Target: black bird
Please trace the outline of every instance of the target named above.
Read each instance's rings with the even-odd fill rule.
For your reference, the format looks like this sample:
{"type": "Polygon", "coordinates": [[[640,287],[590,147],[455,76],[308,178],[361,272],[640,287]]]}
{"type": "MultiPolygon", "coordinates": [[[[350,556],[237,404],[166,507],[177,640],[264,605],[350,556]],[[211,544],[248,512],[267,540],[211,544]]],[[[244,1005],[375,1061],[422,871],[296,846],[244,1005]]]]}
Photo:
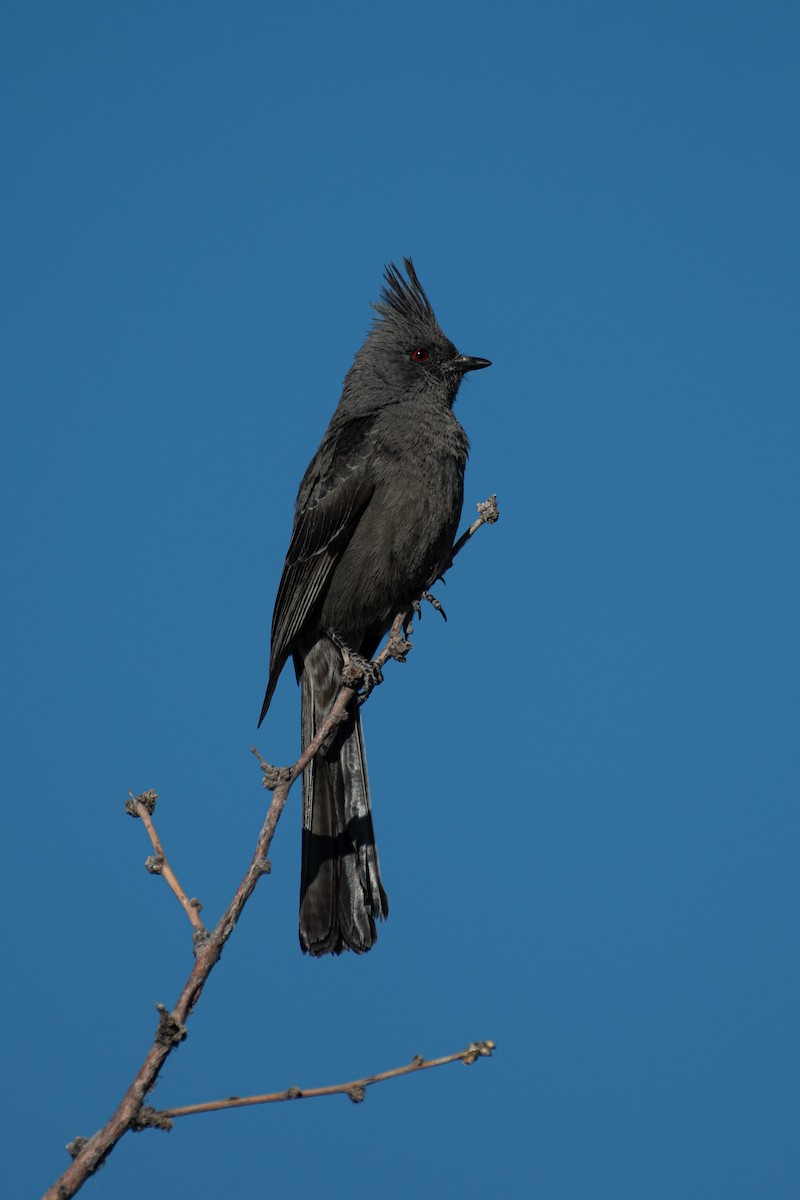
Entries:
{"type": "MultiPolygon", "coordinates": [[[[394,264],[387,267],[376,319],[346,378],[340,402],[298,490],[293,530],[273,613],[269,679],[259,724],[265,716],[285,662],[291,654],[300,685],[302,744],[306,746],[328,713],[341,685],[342,647],[371,659],[397,613],[408,609],[448,566],[462,506],[468,440],[452,409],[464,373],[491,365],[487,359],[462,356],[441,329],[409,258],[404,259],[406,279],[394,264]]],[[[301,947],[312,955],[369,950],[377,939],[376,920],[388,916],[388,901],[381,882],[373,830],[364,743],[358,704],[354,701],[348,719],[341,724],[303,775],[303,837],[299,928],[301,947]]]]}

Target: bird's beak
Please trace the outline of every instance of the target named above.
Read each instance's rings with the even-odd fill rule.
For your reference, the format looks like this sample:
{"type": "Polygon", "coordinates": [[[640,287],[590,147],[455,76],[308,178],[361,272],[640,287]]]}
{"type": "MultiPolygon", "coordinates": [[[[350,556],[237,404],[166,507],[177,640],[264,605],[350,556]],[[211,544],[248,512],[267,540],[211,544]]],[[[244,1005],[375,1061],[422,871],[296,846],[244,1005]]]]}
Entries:
{"type": "Polygon", "coordinates": [[[491,361],[480,357],[471,357],[459,354],[452,361],[452,365],[453,369],[461,373],[484,368],[492,365],[491,361]]]}

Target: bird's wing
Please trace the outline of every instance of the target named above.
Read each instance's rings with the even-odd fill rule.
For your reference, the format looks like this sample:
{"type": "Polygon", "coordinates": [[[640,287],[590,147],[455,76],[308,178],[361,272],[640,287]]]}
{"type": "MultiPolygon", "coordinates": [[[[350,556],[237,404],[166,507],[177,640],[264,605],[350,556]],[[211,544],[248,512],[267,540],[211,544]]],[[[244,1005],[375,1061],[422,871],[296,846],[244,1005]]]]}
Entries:
{"type": "Polygon", "coordinates": [[[300,489],[293,533],[280,582],[273,615],[269,680],[259,724],[264,718],[280,674],[301,630],[323,596],[331,574],[373,492],[372,474],[369,467],[372,419],[362,418],[327,436],[306,473],[300,489]]]}

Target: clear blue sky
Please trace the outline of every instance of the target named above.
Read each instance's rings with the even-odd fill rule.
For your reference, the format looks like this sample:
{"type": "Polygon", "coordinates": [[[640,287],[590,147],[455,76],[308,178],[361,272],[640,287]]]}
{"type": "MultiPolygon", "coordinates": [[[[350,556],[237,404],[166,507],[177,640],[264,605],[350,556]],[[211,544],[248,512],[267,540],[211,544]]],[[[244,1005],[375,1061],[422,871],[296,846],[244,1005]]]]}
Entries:
{"type": "MultiPolygon", "coordinates": [[[[250,751],[266,678],[268,629],[298,482],[334,407],[388,261],[411,253],[445,330],[462,351],[492,358],[494,367],[466,381],[457,408],[473,444],[466,503],[498,493],[503,519],[476,539],[440,592],[450,621],[426,614],[407,666],[393,666],[365,714],[379,846],[392,912],[371,955],[310,962],[298,952],[299,800],[294,794],[272,849],[273,874],[261,884],[152,1100],[157,1106],[346,1079],[493,1037],[496,1059],[384,1085],[357,1108],[341,1098],[184,1120],[171,1135],[128,1136],[84,1194],[121,1200],[183,1196],[534,1196],[549,1200],[795,1200],[798,1175],[798,433],[799,8],[791,2],[441,4],[31,3],[6,5],[2,29],[3,556],[4,1012],[7,1195],[37,1196],[68,1163],[63,1144],[103,1123],[151,1042],[155,1002],[173,1003],[190,964],[189,928],[163,883],[144,872],[145,832],[122,812],[127,789],[159,791],[158,825],[179,875],[213,924],[251,853],[266,801],[250,751]]],[[[298,695],[287,672],[257,744],[272,761],[290,761],[298,745],[298,695]]]]}

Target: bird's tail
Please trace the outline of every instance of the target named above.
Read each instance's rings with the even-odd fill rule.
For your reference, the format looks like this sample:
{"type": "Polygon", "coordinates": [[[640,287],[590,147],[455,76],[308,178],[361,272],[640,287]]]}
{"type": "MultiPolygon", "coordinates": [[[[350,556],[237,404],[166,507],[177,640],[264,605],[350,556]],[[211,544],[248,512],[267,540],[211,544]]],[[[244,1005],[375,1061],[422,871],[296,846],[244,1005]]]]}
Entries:
{"type": "MultiPolygon", "coordinates": [[[[359,953],[367,952],[377,939],[376,920],[388,916],[388,901],[381,882],[373,829],[364,743],[358,703],[354,701],[349,719],[342,723],[303,774],[303,827],[299,932],[302,949],[316,957],[349,949],[359,953]]],[[[307,745],[330,710],[341,685],[341,655],[329,638],[321,637],[304,657],[301,675],[301,719],[303,747],[307,745]]]]}

